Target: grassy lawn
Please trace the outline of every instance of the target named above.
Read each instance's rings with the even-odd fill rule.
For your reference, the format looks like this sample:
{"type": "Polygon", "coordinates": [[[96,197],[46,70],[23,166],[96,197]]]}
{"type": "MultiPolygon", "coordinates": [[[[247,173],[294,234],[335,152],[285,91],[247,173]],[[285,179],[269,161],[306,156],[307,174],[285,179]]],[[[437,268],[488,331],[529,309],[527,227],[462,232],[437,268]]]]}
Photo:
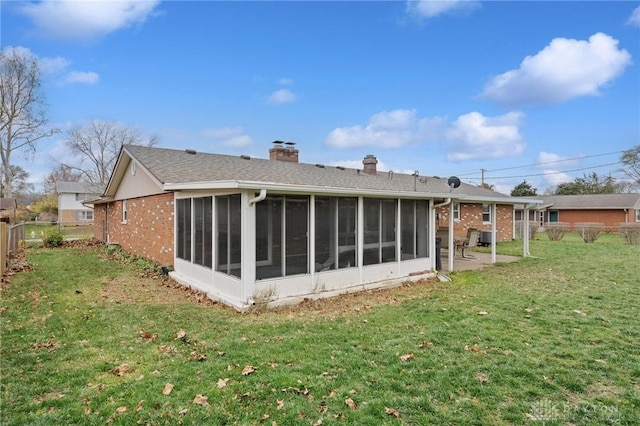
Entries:
{"type": "MultiPolygon", "coordinates": [[[[123,264],[110,259],[101,248],[30,249],[29,260],[32,270],[18,273],[1,289],[0,423],[4,425],[100,424],[317,425],[321,424],[386,425],[468,424],[593,425],[635,425],[640,423],[640,321],[637,314],[640,297],[640,246],[625,245],[619,236],[604,236],[592,244],[584,244],[578,236],[567,235],[562,242],[550,242],[543,233],[530,243],[533,257],[480,270],[452,273],[453,283],[423,282],[385,291],[369,292],[270,311],[239,314],[144,273],[135,263],[123,264]]],[[[500,252],[507,254],[522,244],[498,244],[500,252]]]]}
{"type": "Polygon", "coordinates": [[[25,224],[25,239],[40,239],[49,232],[53,230],[60,230],[63,234],[65,238],[92,238],[94,231],[93,224],[81,225],[57,225],[59,224],[52,225],[48,222],[37,223],[31,222],[25,224]]]}

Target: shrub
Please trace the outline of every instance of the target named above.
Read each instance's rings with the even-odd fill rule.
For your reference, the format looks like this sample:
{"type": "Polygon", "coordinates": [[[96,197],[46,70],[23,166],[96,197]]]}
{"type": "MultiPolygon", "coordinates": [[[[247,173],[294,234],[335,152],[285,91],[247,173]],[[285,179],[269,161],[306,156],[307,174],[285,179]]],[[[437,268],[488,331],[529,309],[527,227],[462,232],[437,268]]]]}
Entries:
{"type": "Polygon", "coordinates": [[[595,242],[603,231],[605,227],[603,223],[587,222],[582,223],[575,223],[575,228],[577,232],[581,234],[582,238],[585,243],[591,243],[595,242]]]}
{"type": "Polygon", "coordinates": [[[640,245],[640,223],[619,223],[618,228],[621,234],[625,240],[627,244],[632,245],[640,245]]]}
{"type": "Polygon", "coordinates": [[[564,236],[564,234],[570,230],[570,224],[563,222],[555,222],[553,223],[549,223],[545,225],[547,235],[550,241],[561,241],[564,236]]]}
{"type": "Polygon", "coordinates": [[[64,244],[64,235],[61,230],[57,228],[53,228],[46,231],[43,241],[45,247],[58,247],[64,244]]]}

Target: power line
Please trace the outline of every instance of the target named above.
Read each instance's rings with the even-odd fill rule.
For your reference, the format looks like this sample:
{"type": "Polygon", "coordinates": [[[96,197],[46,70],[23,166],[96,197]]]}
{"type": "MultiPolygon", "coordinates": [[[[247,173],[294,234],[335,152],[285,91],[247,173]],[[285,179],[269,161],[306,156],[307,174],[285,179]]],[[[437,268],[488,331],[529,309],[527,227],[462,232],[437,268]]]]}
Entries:
{"type": "MultiPolygon", "coordinates": [[[[493,172],[533,167],[550,164],[559,163],[570,161],[579,160],[598,157],[616,154],[620,154],[626,151],[615,151],[617,152],[612,152],[576,157],[550,161],[546,162],[542,162],[525,165],[508,167],[504,168],[496,169],[491,170],[481,169],[481,174],[483,175],[488,172],[493,172]]],[[[475,175],[479,172],[470,172],[465,174],[458,174],[458,176],[464,176],[475,175]]],[[[540,174],[530,175],[533,176],[540,176],[540,174]]]]}
{"type": "Polygon", "coordinates": [[[587,170],[621,164],[621,162],[613,162],[615,163],[610,163],[599,165],[569,170],[562,171],[548,172],[544,172],[535,174],[519,175],[510,176],[488,177],[484,177],[485,180],[505,179],[520,178],[540,176],[543,176],[568,173],[587,170]]]}

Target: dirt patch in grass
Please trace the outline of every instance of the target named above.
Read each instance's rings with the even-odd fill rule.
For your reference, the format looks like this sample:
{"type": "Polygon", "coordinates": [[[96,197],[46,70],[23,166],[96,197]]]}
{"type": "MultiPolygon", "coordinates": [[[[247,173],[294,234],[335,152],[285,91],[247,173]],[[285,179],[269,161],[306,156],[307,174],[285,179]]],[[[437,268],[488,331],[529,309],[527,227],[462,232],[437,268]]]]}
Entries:
{"type": "Polygon", "coordinates": [[[256,311],[251,313],[259,316],[266,315],[285,316],[291,318],[295,317],[326,318],[335,318],[367,312],[373,308],[384,305],[393,305],[408,300],[424,296],[430,292],[443,290],[445,287],[437,278],[420,280],[416,282],[408,282],[400,286],[390,288],[362,291],[344,294],[330,298],[316,299],[304,299],[301,303],[273,308],[265,311],[256,311]]]}
{"type": "Polygon", "coordinates": [[[211,300],[201,293],[192,290],[177,283],[169,278],[159,277],[140,276],[135,279],[131,279],[123,277],[107,278],[107,277],[100,279],[101,289],[101,296],[103,300],[110,303],[122,304],[133,304],[140,303],[161,305],[170,304],[177,304],[194,303],[208,305],[218,304],[211,300]]]}

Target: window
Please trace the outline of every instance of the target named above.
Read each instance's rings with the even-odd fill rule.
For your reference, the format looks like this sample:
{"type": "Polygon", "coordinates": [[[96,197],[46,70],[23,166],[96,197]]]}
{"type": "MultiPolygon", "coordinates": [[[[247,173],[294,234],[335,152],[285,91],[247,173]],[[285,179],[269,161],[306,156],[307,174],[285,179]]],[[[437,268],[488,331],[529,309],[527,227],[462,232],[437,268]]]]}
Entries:
{"type": "Polygon", "coordinates": [[[492,222],[491,215],[491,204],[483,204],[482,221],[485,223],[490,223],[492,222]]]}
{"type": "Polygon", "coordinates": [[[191,261],[191,198],[185,199],[178,199],[176,205],[176,256],[181,259],[191,261]]]}
{"type": "Polygon", "coordinates": [[[635,210],[635,220],[636,222],[640,222],[640,209],[636,209],[638,210],[635,210]]]}
{"type": "Polygon", "coordinates": [[[261,279],[299,274],[309,273],[308,237],[309,223],[309,196],[283,196],[271,195],[261,202],[256,204],[256,278],[261,279]]]}
{"type": "Polygon", "coordinates": [[[216,271],[241,278],[241,197],[239,193],[233,195],[216,197],[216,234],[217,248],[216,271]]]}
{"type": "Polygon", "coordinates": [[[122,200],[122,223],[127,223],[128,216],[127,205],[127,200],[122,200]]]}
{"type": "Polygon", "coordinates": [[[453,219],[459,221],[460,219],[460,203],[453,203],[453,219]]]}
{"type": "Polygon", "coordinates": [[[93,220],[93,211],[91,210],[85,210],[87,211],[82,210],[84,211],[76,211],[75,217],[76,216],[76,221],[89,221],[93,220]]]}
{"type": "Polygon", "coordinates": [[[401,259],[405,260],[428,257],[428,224],[429,202],[425,200],[401,200],[401,259]]]}
{"type": "Polygon", "coordinates": [[[194,242],[194,263],[210,268],[212,267],[212,238],[213,234],[212,211],[212,197],[206,197],[202,198],[193,198],[194,242]]]}
{"type": "Polygon", "coordinates": [[[76,193],[75,196],[75,200],[78,201],[84,201],[93,198],[91,194],[85,193],[76,193]]]}
{"type": "Polygon", "coordinates": [[[327,197],[315,197],[315,270],[320,271],[351,267],[356,266],[357,198],[327,197]]]}
{"type": "Polygon", "coordinates": [[[394,199],[372,199],[364,198],[364,235],[363,264],[368,265],[396,261],[396,221],[397,201],[394,199]]]}

